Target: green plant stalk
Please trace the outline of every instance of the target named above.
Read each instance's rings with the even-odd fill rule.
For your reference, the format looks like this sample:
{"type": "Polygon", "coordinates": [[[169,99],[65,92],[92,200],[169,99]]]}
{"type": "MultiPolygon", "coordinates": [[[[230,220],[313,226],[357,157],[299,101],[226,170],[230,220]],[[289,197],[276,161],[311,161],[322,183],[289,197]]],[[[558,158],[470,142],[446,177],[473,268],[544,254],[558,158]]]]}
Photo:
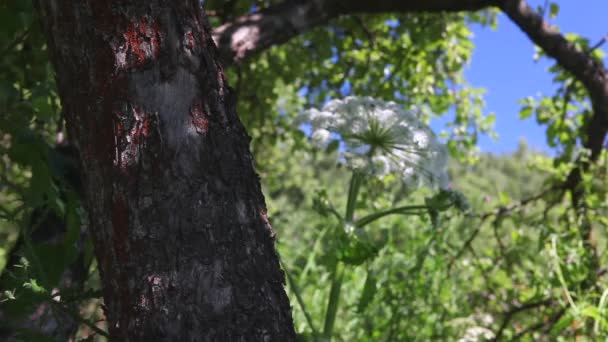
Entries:
{"type": "MultiPolygon", "coordinates": [[[[604,313],[606,308],[606,304],[608,295],[608,289],[605,289],[600,299],[598,307],[600,317],[604,317],[604,313]]],[[[600,331],[600,322],[599,320],[595,320],[594,327],[594,332],[597,336],[598,335],[600,331]]]]}
{"type": "Polygon", "coordinates": [[[312,251],[309,256],[307,260],[306,264],[298,279],[298,283],[302,283],[307,276],[315,261],[318,252],[321,247],[321,243],[325,237],[325,236],[329,231],[329,227],[325,227],[315,242],[312,251]]]}
{"type": "Polygon", "coordinates": [[[343,219],[335,208],[330,204],[329,210],[332,215],[340,222],[344,221],[343,220],[343,219]]]}
{"type": "Polygon", "coordinates": [[[429,207],[425,205],[413,205],[409,206],[397,207],[377,212],[366,216],[354,222],[356,227],[362,228],[372,222],[389,215],[419,215],[424,213],[424,210],[427,210],[429,207]]]}
{"type": "Polygon", "coordinates": [[[313,321],[311,317],[307,311],[305,307],[304,302],[301,296],[301,292],[291,275],[287,268],[281,260],[280,263],[286,275],[288,283],[292,290],[301,309],[310,328],[316,340],[319,335],[318,332],[314,326],[313,321]]]}
{"type": "Polygon", "coordinates": [[[572,298],[566,282],[562,272],[561,267],[559,264],[559,256],[557,250],[557,239],[556,235],[553,235],[551,241],[552,239],[552,247],[553,261],[554,267],[563,290],[569,303],[571,306],[576,316],[578,316],[580,313],[579,309],[572,298]]]}
{"type": "Polygon", "coordinates": [[[354,215],[356,204],[357,199],[360,188],[363,182],[364,176],[361,172],[353,171],[353,175],[352,175],[350,183],[346,209],[345,217],[344,217],[347,222],[353,222],[354,215]]]}
{"type": "Polygon", "coordinates": [[[332,281],[325,318],[323,336],[326,341],[330,341],[333,333],[333,329],[339,305],[339,300],[344,273],[344,266],[341,262],[337,261],[332,271],[333,271],[332,281]]]}
{"type": "MultiPolygon", "coordinates": [[[[332,280],[324,322],[323,336],[326,341],[330,341],[333,333],[333,329],[339,305],[339,300],[344,273],[344,265],[337,259],[331,271],[332,280]]],[[[361,172],[353,171],[349,187],[346,209],[344,218],[346,222],[353,222],[357,199],[359,191],[364,179],[364,176],[361,172]]]]}

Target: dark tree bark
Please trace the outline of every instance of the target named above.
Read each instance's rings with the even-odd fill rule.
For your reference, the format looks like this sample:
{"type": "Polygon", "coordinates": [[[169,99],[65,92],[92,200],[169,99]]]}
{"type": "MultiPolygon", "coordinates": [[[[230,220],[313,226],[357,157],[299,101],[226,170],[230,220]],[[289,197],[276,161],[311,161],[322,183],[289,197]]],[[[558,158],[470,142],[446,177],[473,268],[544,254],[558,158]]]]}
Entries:
{"type": "Polygon", "coordinates": [[[226,84],[208,27],[195,0],[111,1],[35,1],[47,36],[70,137],[79,148],[92,235],[101,276],[110,334],[113,340],[180,341],[290,341],[295,339],[289,303],[284,290],[284,279],[273,244],[273,234],[267,219],[264,201],[248,147],[249,139],[234,110],[234,101],[226,84]]]}

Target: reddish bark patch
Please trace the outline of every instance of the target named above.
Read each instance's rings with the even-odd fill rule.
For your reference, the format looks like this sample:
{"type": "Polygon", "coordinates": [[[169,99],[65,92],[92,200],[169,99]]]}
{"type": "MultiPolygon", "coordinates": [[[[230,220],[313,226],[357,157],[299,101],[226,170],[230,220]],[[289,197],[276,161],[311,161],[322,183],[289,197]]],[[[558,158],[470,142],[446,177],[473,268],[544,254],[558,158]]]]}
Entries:
{"type": "Polygon", "coordinates": [[[195,40],[192,31],[187,31],[184,36],[185,44],[186,48],[187,48],[192,51],[194,50],[195,46],[195,40]]]}
{"type": "Polygon", "coordinates": [[[140,107],[133,105],[128,113],[115,113],[115,149],[114,164],[124,175],[131,176],[132,167],[137,164],[140,153],[141,147],[145,142],[151,133],[151,116],[140,107]],[[121,116],[126,118],[121,122],[121,116]]]}
{"type": "Polygon", "coordinates": [[[197,132],[203,134],[207,133],[209,126],[209,120],[207,115],[205,114],[202,102],[199,100],[195,100],[195,101],[190,108],[190,115],[192,119],[192,125],[196,128],[197,132]]]}
{"type": "Polygon", "coordinates": [[[130,55],[128,57],[128,63],[130,67],[139,67],[144,65],[150,61],[157,58],[160,54],[162,41],[162,36],[159,23],[156,21],[151,22],[146,18],[140,18],[139,20],[130,23],[123,35],[126,41],[127,49],[130,55]]]}
{"type": "Polygon", "coordinates": [[[149,115],[146,115],[143,120],[141,125],[140,132],[140,136],[148,137],[150,135],[151,129],[151,120],[149,115]]]}
{"type": "Polygon", "coordinates": [[[265,208],[260,208],[259,210],[259,214],[262,219],[265,226],[270,235],[273,239],[276,237],[276,233],[273,230],[268,218],[267,211],[265,208]]]}
{"type": "Polygon", "coordinates": [[[135,123],[133,128],[131,129],[129,138],[131,144],[139,144],[143,142],[144,138],[148,137],[150,132],[150,116],[144,112],[142,108],[133,105],[133,114],[135,119],[135,123]]]}

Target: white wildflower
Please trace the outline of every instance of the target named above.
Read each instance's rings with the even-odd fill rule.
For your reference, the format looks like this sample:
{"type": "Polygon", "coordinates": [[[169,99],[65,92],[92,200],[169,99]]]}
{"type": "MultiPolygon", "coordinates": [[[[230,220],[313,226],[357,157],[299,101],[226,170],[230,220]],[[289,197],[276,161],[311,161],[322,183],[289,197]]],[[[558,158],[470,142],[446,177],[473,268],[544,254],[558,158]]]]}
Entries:
{"type": "Polygon", "coordinates": [[[387,156],[381,155],[377,155],[372,157],[372,164],[373,170],[372,170],[374,174],[380,177],[382,177],[389,174],[391,170],[391,161],[387,156]]]}
{"type": "Polygon", "coordinates": [[[413,138],[414,142],[421,148],[425,148],[429,143],[428,134],[422,131],[416,131],[415,133],[414,131],[413,138]]]}
{"type": "Polygon", "coordinates": [[[311,140],[315,145],[316,146],[320,148],[326,148],[329,144],[331,141],[331,132],[325,129],[318,129],[313,132],[311,136],[311,140]]]}
{"type": "Polygon", "coordinates": [[[480,313],[475,317],[479,322],[485,326],[489,326],[494,323],[494,319],[492,315],[485,313],[480,313]]]}
{"type": "Polygon", "coordinates": [[[311,139],[316,146],[326,147],[333,139],[341,141],[339,161],[352,169],[363,171],[375,176],[383,176],[389,173],[398,174],[409,186],[416,187],[424,184],[434,187],[445,188],[449,185],[446,171],[447,161],[447,151],[443,145],[439,143],[429,127],[419,120],[416,114],[405,110],[394,102],[387,102],[367,97],[349,97],[329,101],[321,110],[311,109],[303,113],[301,120],[311,125],[311,139]]]}
{"type": "Polygon", "coordinates": [[[460,342],[472,342],[485,341],[493,339],[495,335],[492,331],[487,328],[478,326],[474,326],[467,329],[464,336],[457,341],[460,342]]]}

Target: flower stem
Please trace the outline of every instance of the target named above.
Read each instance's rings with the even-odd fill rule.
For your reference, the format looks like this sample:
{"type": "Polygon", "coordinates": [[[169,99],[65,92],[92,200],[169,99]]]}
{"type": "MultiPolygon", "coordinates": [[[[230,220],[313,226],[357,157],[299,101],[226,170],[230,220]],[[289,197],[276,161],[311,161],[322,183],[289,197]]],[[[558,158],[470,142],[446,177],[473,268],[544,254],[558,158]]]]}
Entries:
{"type": "Polygon", "coordinates": [[[352,177],[350,182],[349,191],[345,216],[345,219],[348,223],[353,221],[356,204],[357,197],[364,178],[362,173],[358,171],[353,171],[352,177]]]}
{"type": "Polygon", "coordinates": [[[344,266],[341,262],[337,261],[336,262],[333,269],[332,280],[327,308],[326,312],[324,325],[323,336],[326,341],[330,341],[333,333],[333,329],[339,304],[340,294],[344,273],[344,266]]]}
{"type": "Polygon", "coordinates": [[[402,215],[419,215],[423,214],[425,210],[429,208],[428,206],[424,205],[414,205],[408,206],[397,207],[377,212],[366,216],[354,222],[356,227],[361,228],[374,221],[386,216],[395,214],[402,215]]]}
{"type": "MultiPolygon", "coordinates": [[[[333,333],[333,329],[339,305],[340,294],[344,273],[344,265],[338,260],[336,260],[331,271],[332,280],[325,317],[323,335],[325,341],[330,341],[333,333]]],[[[356,204],[359,191],[364,179],[364,175],[358,171],[353,171],[349,187],[345,216],[344,218],[346,222],[353,222],[356,204]]]]}

